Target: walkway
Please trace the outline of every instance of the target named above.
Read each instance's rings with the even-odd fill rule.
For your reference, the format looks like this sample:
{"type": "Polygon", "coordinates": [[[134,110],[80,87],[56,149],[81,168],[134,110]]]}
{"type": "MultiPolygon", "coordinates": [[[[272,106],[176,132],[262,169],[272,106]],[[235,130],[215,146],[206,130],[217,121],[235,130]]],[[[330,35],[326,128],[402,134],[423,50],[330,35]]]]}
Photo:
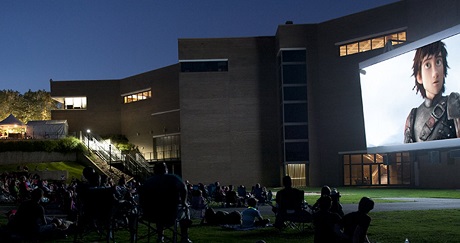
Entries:
{"type": "MultiPolygon", "coordinates": [[[[385,199],[392,200],[405,201],[403,202],[380,203],[376,203],[374,208],[371,212],[397,211],[416,210],[448,209],[460,209],[460,199],[451,199],[429,198],[387,198],[385,199]]],[[[342,204],[343,210],[345,214],[350,212],[357,211],[358,207],[358,204],[342,204]]],[[[271,210],[271,206],[267,205],[263,205],[258,207],[262,215],[272,216],[274,215],[271,210]]],[[[218,210],[231,211],[236,210],[241,211],[245,208],[219,208],[218,210]]]]}

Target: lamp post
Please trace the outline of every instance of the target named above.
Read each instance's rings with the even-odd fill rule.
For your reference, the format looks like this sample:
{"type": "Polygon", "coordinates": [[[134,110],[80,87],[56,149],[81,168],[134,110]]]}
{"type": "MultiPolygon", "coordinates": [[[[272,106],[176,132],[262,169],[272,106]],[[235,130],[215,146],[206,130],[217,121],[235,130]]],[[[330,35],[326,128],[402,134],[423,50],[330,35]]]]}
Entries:
{"type": "Polygon", "coordinates": [[[112,170],[111,161],[112,161],[111,158],[111,149],[112,145],[110,143],[109,145],[109,170],[111,171],[112,170]]]}
{"type": "Polygon", "coordinates": [[[88,147],[87,145],[89,151],[90,149],[90,131],[91,133],[90,129],[87,129],[86,133],[87,131],[87,141],[88,147]]]}

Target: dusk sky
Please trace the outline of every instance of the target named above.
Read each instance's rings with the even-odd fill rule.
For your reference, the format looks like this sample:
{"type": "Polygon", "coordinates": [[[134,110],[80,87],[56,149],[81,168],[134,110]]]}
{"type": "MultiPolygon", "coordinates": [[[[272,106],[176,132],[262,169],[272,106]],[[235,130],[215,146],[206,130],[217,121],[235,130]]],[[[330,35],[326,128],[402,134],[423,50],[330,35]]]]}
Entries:
{"type": "Polygon", "coordinates": [[[260,36],[274,36],[278,25],[290,20],[297,24],[307,24],[318,23],[398,1],[396,0],[258,0],[234,0],[230,1],[212,0],[184,0],[180,1],[140,0],[133,1],[109,0],[29,0],[0,0],[0,90],[9,89],[21,92],[41,90],[49,91],[49,80],[84,80],[119,79],[178,63],[177,40],[181,38],[206,38],[260,36]]]}

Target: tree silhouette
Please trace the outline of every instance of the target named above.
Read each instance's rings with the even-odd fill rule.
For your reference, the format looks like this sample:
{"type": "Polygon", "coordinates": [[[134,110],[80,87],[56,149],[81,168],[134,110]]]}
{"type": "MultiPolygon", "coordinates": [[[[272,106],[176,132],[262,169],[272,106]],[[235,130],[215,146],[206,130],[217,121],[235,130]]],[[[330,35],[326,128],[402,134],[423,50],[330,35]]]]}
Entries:
{"type": "Polygon", "coordinates": [[[50,93],[44,90],[32,91],[30,90],[22,94],[17,91],[11,90],[0,90],[0,107],[3,107],[0,111],[0,120],[3,120],[11,114],[15,115],[14,116],[25,124],[29,121],[34,120],[51,120],[51,109],[55,108],[57,102],[52,99],[50,93]]]}

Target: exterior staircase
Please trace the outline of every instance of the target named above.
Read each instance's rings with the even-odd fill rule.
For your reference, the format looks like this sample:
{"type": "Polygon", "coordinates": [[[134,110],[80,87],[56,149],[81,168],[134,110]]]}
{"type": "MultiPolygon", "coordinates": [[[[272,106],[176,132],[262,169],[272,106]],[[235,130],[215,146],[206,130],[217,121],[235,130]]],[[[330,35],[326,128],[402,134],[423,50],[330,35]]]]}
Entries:
{"type": "Polygon", "coordinates": [[[131,180],[135,176],[141,178],[147,178],[152,174],[152,170],[149,164],[140,153],[132,154],[124,154],[108,141],[101,138],[95,134],[88,133],[86,136],[79,136],[82,142],[94,156],[86,156],[87,159],[92,162],[95,167],[97,167],[100,172],[111,178],[116,182],[123,175],[127,181],[131,180]],[[122,163],[125,173],[112,165],[112,163],[122,163]]]}

